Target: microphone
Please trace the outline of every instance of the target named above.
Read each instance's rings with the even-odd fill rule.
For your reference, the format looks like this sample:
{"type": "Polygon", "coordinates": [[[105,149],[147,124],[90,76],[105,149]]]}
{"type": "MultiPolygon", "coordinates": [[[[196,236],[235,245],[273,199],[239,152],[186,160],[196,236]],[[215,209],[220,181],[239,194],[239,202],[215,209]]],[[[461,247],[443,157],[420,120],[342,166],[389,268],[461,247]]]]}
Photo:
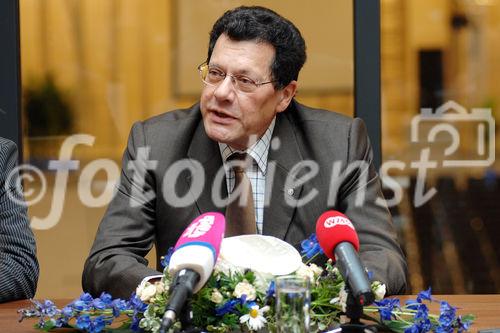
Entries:
{"type": "Polygon", "coordinates": [[[359,241],[358,236],[351,221],[343,214],[337,211],[331,210],[325,212],[318,218],[316,226],[316,235],[319,243],[325,254],[335,262],[344,280],[348,285],[355,300],[361,305],[369,305],[374,301],[374,297],[366,271],[363,267],[357,252],[359,249],[359,241]]]}
{"type": "Polygon", "coordinates": [[[183,308],[186,302],[193,294],[200,290],[210,277],[216,263],[225,230],[225,219],[223,215],[219,213],[210,212],[202,214],[198,217],[187,227],[178,240],[174,248],[174,252],[170,259],[168,268],[170,276],[175,276],[169,290],[169,299],[161,324],[160,332],[164,333],[173,325],[183,308]]]}

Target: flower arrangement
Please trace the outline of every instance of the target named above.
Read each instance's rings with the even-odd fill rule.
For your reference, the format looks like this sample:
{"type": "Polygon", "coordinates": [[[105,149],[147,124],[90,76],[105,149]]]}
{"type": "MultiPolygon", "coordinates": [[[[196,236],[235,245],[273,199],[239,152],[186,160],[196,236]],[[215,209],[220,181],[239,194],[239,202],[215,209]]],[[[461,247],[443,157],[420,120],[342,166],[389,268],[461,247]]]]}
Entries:
{"type": "MultiPolygon", "coordinates": [[[[192,324],[208,332],[223,333],[233,331],[256,331],[261,330],[276,331],[274,307],[275,303],[275,286],[273,276],[265,273],[232,265],[219,260],[212,275],[202,289],[192,297],[191,304],[193,315],[192,324]]],[[[88,294],[84,294],[60,310],[50,301],[39,302],[34,300],[32,308],[19,310],[23,318],[40,318],[35,327],[46,331],[61,327],[71,327],[87,332],[95,333],[113,329],[137,331],[158,332],[163,314],[169,297],[168,288],[173,278],[167,271],[170,253],[162,259],[165,267],[162,279],[153,283],[147,282],[141,284],[129,300],[113,299],[109,294],[103,293],[99,298],[93,298],[88,294]]],[[[467,330],[474,319],[473,315],[457,316],[456,309],[445,301],[440,301],[440,314],[430,314],[427,302],[439,302],[432,297],[430,289],[419,293],[416,299],[401,305],[398,299],[392,298],[384,299],[386,285],[374,280],[371,287],[377,299],[374,304],[363,308],[363,318],[394,332],[414,333],[419,332],[462,332],[467,330]]],[[[317,332],[338,326],[344,319],[343,315],[346,310],[347,293],[344,282],[336,267],[329,260],[323,268],[310,262],[322,252],[314,235],[309,238],[302,243],[302,257],[304,262],[294,274],[309,278],[311,287],[310,320],[310,331],[317,332]]],[[[171,330],[177,330],[181,328],[178,321],[171,330]]]]}

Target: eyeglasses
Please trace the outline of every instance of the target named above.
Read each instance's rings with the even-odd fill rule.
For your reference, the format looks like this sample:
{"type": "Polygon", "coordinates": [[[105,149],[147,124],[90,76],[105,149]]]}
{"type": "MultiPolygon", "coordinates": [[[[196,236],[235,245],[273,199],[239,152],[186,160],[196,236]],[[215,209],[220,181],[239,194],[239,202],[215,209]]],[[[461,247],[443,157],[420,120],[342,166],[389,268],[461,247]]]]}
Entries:
{"type": "Polygon", "coordinates": [[[211,86],[216,86],[223,82],[226,76],[230,76],[234,87],[239,91],[243,92],[248,93],[254,92],[257,88],[263,85],[275,82],[277,81],[275,80],[264,82],[256,82],[252,79],[244,75],[234,75],[226,73],[220,69],[216,67],[208,65],[206,62],[198,66],[198,70],[201,78],[204,83],[211,86]]]}

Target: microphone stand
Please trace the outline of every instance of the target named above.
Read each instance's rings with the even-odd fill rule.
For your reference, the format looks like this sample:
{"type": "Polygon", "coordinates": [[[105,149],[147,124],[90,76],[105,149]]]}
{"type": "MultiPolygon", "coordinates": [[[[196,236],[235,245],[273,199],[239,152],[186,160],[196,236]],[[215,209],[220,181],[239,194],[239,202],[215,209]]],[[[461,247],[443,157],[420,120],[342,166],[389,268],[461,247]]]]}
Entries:
{"type": "Polygon", "coordinates": [[[193,317],[192,306],[191,301],[188,301],[185,305],[179,316],[179,320],[181,324],[181,333],[200,333],[203,331],[193,325],[193,317]]]}
{"type": "Polygon", "coordinates": [[[378,328],[374,327],[376,326],[363,324],[360,320],[363,314],[363,306],[353,295],[348,283],[346,283],[346,291],[348,295],[346,302],[346,315],[350,320],[350,322],[341,325],[342,333],[376,333],[378,328]]]}

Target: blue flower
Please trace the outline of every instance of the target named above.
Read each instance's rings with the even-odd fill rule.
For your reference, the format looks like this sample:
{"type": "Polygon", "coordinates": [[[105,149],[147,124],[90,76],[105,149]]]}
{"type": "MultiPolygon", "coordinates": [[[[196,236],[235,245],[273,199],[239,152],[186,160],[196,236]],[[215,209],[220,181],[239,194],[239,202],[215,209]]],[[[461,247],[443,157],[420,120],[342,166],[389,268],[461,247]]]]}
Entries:
{"type": "Polygon", "coordinates": [[[119,317],[122,311],[126,310],[128,307],[128,303],[124,300],[120,299],[116,299],[112,301],[111,306],[113,310],[113,316],[115,317],[119,317]]]}
{"type": "Polygon", "coordinates": [[[85,314],[84,315],[78,316],[77,319],[76,324],[77,328],[81,329],[82,330],[86,330],[90,328],[91,324],[91,320],[89,315],[85,314]]]}
{"type": "Polygon", "coordinates": [[[416,332],[430,332],[432,327],[432,323],[431,322],[429,318],[428,320],[427,315],[425,317],[415,318],[414,317],[415,321],[411,327],[406,328],[411,330],[410,331],[414,330],[416,332]]]}
{"type": "Polygon", "coordinates": [[[453,327],[449,326],[451,327],[446,327],[438,326],[435,331],[437,333],[453,333],[454,331],[453,327]]]}
{"type": "Polygon", "coordinates": [[[431,287],[430,286],[427,290],[419,292],[417,296],[417,302],[421,303],[423,299],[424,300],[427,300],[432,301],[431,287]]]}
{"type": "Polygon", "coordinates": [[[88,311],[92,307],[93,299],[91,295],[87,293],[82,293],[80,297],[72,303],[71,302],[72,307],[78,311],[88,311]]]}
{"type": "MultiPolygon", "coordinates": [[[[140,320],[139,315],[145,312],[147,308],[148,305],[142,302],[139,297],[138,298],[134,291],[131,297],[127,304],[127,308],[133,310],[134,310],[134,312],[132,316],[132,322],[130,328],[133,331],[139,331],[139,324],[140,320]]],[[[115,312],[117,311],[113,310],[113,314],[117,313],[115,312]]]]}
{"type": "Polygon", "coordinates": [[[375,301],[374,304],[380,307],[387,307],[391,309],[391,310],[395,307],[400,307],[400,303],[399,299],[391,298],[387,298],[379,301],[375,301]]]}
{"type": "Polygon", "coordinates": [[[432,325],[430,320],[426,317],[427,318],[423,319],[419,322],[419,327],[420,325],[421,332],[427,332],[431,331],[432,325]]]}
{"type": "Polygon", "coordinates": [[[246,308],[250,309],[254,306],[258,306],[258,304],[254,301],[250,301],[248,302],[247,302],[244,304],[246,308]]]}
{"type": "Polygon", "coordinates": [[[428,319],[428,308],[424,305],[422,303],[422,307],[420,307],[415,315],[415,319],[421,320],[425,320],[428,319]]]}
{"type": "Polygon", "coordinates": [[[275,293],[275,280],[271,281],[268,288],[266,292],[266,298],[269,298],[267,299],[274,297],[275,293]]]}
{"type": "Polygon", "coordinates": [[[60,312],[52,301],[48,300],[46,300],[42,303],[37,302],[39,307],[39,311],[44,315],[49,317],[53,317],[59,313],[61,313],[60,312]]]}
{"type": "Polygon", "coordinates": [[[452,315],[454,318],[456,313],[456,308],[452,306],[447,302],[445,301],[441,301],[440,304],[440,310],[441,314],[443,314],[452,315]]]}
{"type": "Polygon", "coordinates": [[[147,308],[147,304],[143,303],[140,299],[135,293],[133,293],[129,301],[129,308],[137,312],[143,313],[147,308]]]}
{"type": "Polygon", "coordinates": [[[241,299],[232,299],[228,301],[221,306],[215,308],[216,314],[216,316],[223,316],[228,313],[233,312],[236,305],[240,304],[244,304],[244,302],[242,303],[241,299]]]}
{"type": "Polygon", "coordinates": [[[174,248],[172,247],[171,246],[168,250],[166,255],[161,257],[161,261],[160,262],[163,268],[167,267],[168,266],[172,255],[174,251],[174,248]]]}
{"type": "Polygon", "coordinates": [[[91,324],[91,330],[88,331],[91,333],[96,333],[100,332],[105,328],[106,324],[106,323],[103,316],[97,316],[91,324]]]}
{"type": "Polygon", "coordinates": [[[452,326],[456,316],[456,308],[452,307],[450,304],[445,301],[441,301],[440,304],[440,315],[438,320],[441,327],[446,328],[450,327],[452,326]]]}
{"type": "Polygon", "coordinates": [[[77,300],[73,302],[72,305],[74,309],[80,312],[82,311],[86,311],[90,309],[91,304],[89,304],[80,300],[77,300]]]}
{"type": "Polygon", "coordinates": [[[381,320],[391,320],[392,314],[392,309],[390,309],[386,307],[382,307],[378,309],[379,311],[381,320]]]}
{"type": "Polygon", "coordinates": [[[100,310],[104,310],[106,308],[106,304],[99,298],[97,298],[93,300],[92,305],[95,309],[100,310]]]}
{"type": "Polygon", "coordinates": [[[87,303],[91,303],[93,301],[93,297],[88,293],[82,293],[79,298],[79,300],[80,300],[87,303]]]}
{"type": "Polygon", "coordinates": [[[57,328],[65,327],[68,323],[68,318],[66,317],[60,317],[56,320],[56,324],[55,324],[57,328]]]}
{"type": "Polygon", "coordinates": [[[100,298],[103,303],[107,305],[105,306],[110,306],[113,300],[112,296],[109,294],[105,292],[102,292],[99,298],[100,298]]]}
{"type": "Polygon", "coordinates": [[[71,306],[67,306],[63,308],[61,312],[63,316],[68,317],[72,317],[73,315],[73,308],[71,306]]]}
{"type": "Polygon", "coordinates": [[[141,319],[137,316],[135,314],[132,318],[132,322],[130,326],[130,329],[135,332],[138,332],[140,328],[139,326],[140,320],[141,319]]]}
{"type": "Polygon", "coordinates": [[[428,307],[424,304],[418,302],[414,300],[410,300],[406,302],[406,305],[408,309],[416,310],[415,319],[427,319],[428,317],[428,311],[429,313],[428,307]]]}
{"type": "Polygon", "coordinates": [[[74,313],[73,308],[70,306],[66,306],[60,311],[61,315],[58,319],[57,317],[56,326],[57,327],[63,327],[67,325],[69,320],[73,317],[74,313]]]}
{"type": "Polygon", "coordinates": [[[78,317],[77,318],[76,325],[78,329],[85,330],[86,332],[93,333],[98,333],[104,330],[105,326],[110,323],[105,320],[104,316],[99,316],[92,320],[89,315],[85,314],[78,317]]]}
{"type": "Polygon", "coordinates": [[[95,299],[92,301],[92,305],[95,309],[99,310],[103,310],[110,307],[113,299],[111,295],[107,293],[103,292],[100,296],[100,297],[95,299]]]}
{"type": "Polygon", "coordinates": [[[392,314],[392,312],[395,307],[398,308],[400,307],[400,303],[399,299],[394,299],[388,298],[378,301],[373,302],[378,308],[381,320],[391,320],[392,314]]]}
{"type": "Polygon", "coordinates": [[[320,246],[316,236],[313,232],[309,238],[301,242],[301,254],[309,259],[316,255],[316,254],[320,254],[324,253],[320,246]]]}

